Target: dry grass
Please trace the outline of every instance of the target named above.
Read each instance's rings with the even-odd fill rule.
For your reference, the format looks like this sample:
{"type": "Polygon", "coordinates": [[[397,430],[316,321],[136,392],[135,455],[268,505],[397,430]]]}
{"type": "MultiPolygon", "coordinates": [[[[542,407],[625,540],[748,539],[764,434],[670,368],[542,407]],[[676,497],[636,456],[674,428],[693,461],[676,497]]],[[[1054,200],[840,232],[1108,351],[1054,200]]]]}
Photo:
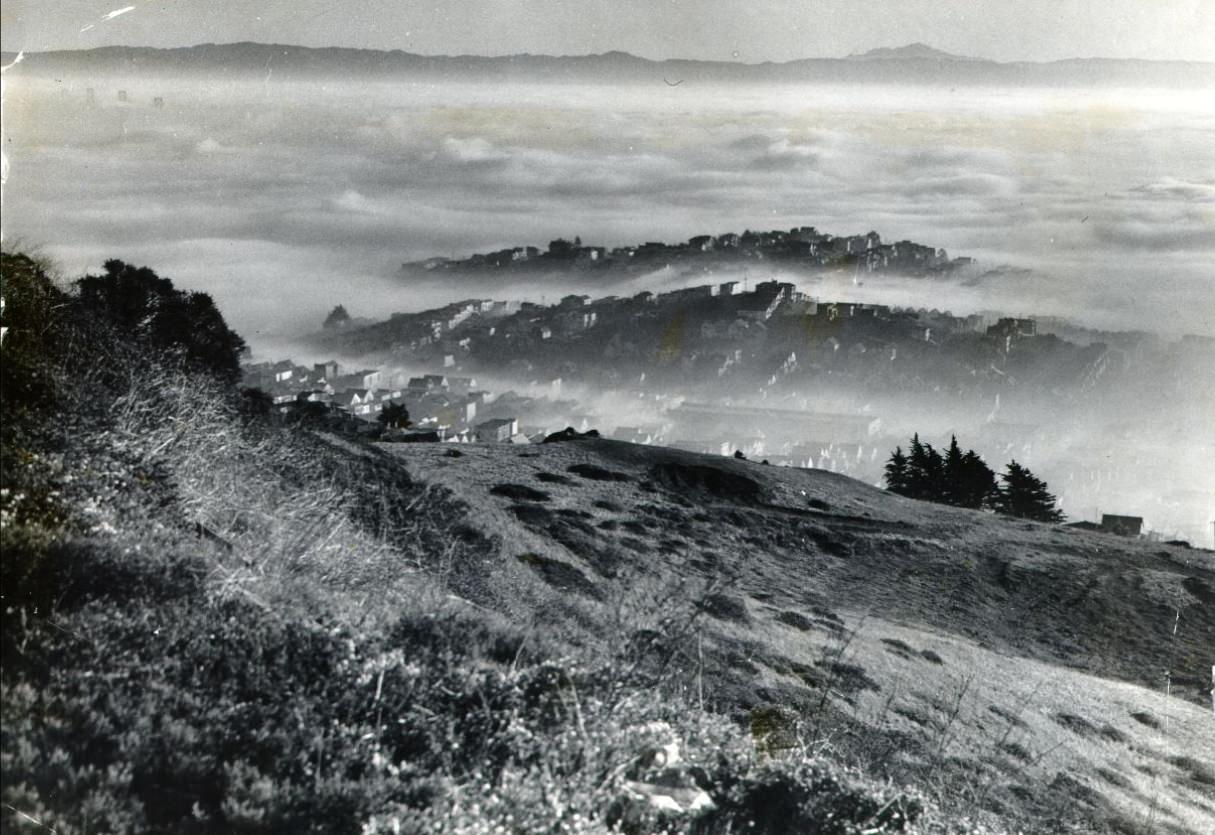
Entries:
{"type": "MultiPolygon", "coordinates": [[[[709,498],[691,503],[646,485],[654,462],[695,456],[602,442],[524,448],[468,445],[460,459],[445,458],[441,449],[420,447],[396,451],[412,471],[487,509],[484,517],[506,554],[519,547],[580,568],[614,600],[617,588],[719,585],[745,608],[746,617],[702,615],[693,638],[676,654],[686,691],[695,694],[708,679],[709,702],[731,709],[790,708],[802,724],[801,739],[877,771],[921,780],[956,814],[985,815],[1031,829],[1083,824],[1099,831],[1204,832],[1215,822],[1215,804],[1202,777],[1210,768],[1215,735],[1203,707],[1165,690],[1160,668],[1194,659],[1212,620],[1185,591],[1185,577],[1212,575],[1211,557],[1101,537],[1093,541],[1048,525],[1016,525],[985,515],[927,507],[824,474],[725,461],[720,465],[757,479],[771,497],[766,508],[709,498]],[[536,485],[548,494],[539,511],[520,516],[489,488],[507,482],[536,485]],[[579,462],[625,474],[630,480],[556,480],[541,474],[566,472],[579,462]],[[564,514],[577,514],[597,535],[583,539],[552,534],[564,514]],[[603,576],[594,568],[611,552],[634,567],[622,577],[603,576]],[[1187,609],[1174,645],[1175,608],[1157,609],[1164,600],[1187,609]],[[1141,581],[1148,595],[1127,599],[1122,590],[1141,581]]],[[[591,617],[612,622],[600,603],[585,602],[591,617]]]]}
{"type": "Polygon", "coordinates": [[[290,436],[247,423],[202,380],[155,368],[116,398],[104,429],[73,439],[46,478],[66,489],[72,520],[35,560],[59,594],[52,611],[21,607],[20,639],[6,641],[4,767],[5,827],[38,826],[64,833],[99,831],[574,832],[774,832],[790,821],[820,821],[830,833],[905,831],[924,805],[909,793],[830,765],[811,750],[785,750],[777,762],[759,755],[746,730],[691,703],[672,687],[675,654],[691,640],[714,585],[657,582],[644,571],[593,612],[571,606],[515,560],[499,566],[469,562],[488,541],[465,542],[460,507],[441,486],[415,484],[376,452],[335,439],[290,436]],[[661,810],[637,789],[676,777],[714,803],[704,814],[661,810]],[[604,630],[654,635],[651,645],[630,647],[562,643],[564,638],[602,635],[604,630]],[[651,764],[648,752],[674,746],[682,753],[677,771],[651,764]],[[507,613],[531,606],[530,629],[512,624],[485,604],[507,613]],[[782,798],[781,819],[767,818],[759,798],[782,798]],[[494,587],[481,605],[471,599],[482,586],[494,587]]]}

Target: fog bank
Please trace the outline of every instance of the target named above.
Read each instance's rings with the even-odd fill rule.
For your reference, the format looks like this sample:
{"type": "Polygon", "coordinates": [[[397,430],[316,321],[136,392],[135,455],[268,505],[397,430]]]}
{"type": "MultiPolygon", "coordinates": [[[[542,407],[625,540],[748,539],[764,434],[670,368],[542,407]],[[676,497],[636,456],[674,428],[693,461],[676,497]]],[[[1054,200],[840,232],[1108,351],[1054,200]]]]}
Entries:
{"type": "MultiPolygon", "coordinates": [[[[948,286],[875,276],[863,283],[824,277],[808,289],[823,296],[932,307],[1069,315],[1096,326],[1215,333],[1215,96],[1163,91],[987,91],[782,86],[758,88],[510,86],[280,82],[269,73],[263,82],[214,85],[125,79],[5,82],[5,145],[11,168],[5,190],[4,237],[38,245],[71,275],[115,257],[150,265],[186,286],[211,292],[235,327],[257,346],[311,327],[339,301],[356,315],[377,317],[469,296],[555,298],[570,290],[592,290],[583,279],[532,285],[402,283],[394,273],[402,261],[574,237],[608,246],[724,232],[812,225],[837,235],[877,230],[888,240],[910,239],[978,258],[983,266],[1031,269],[948,286]]],[[[679,276],[655,275],[655,283],[679,283],[679,276]]]]}

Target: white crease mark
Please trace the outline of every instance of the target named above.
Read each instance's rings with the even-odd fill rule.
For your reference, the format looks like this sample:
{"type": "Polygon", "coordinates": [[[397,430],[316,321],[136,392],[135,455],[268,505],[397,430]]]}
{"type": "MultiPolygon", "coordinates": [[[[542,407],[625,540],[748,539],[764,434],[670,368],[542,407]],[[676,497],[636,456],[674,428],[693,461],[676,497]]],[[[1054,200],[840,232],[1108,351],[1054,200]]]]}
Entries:
{"type": "Polygon", "coordinates": [[[134,10],[135,10],[136,6],[128,6],[110,12],[102,17],[103,22],[110,20],[134,10]]]}
{"type": "MultiPolygon", "coordinates": [[[[113,10],[102,16],[98,22],[101,23],[107,22],[127,13],[135,10],[136,6],[133,5],[113,10]]],[[[81,28],[81,33],[86,32],[96,27],[97,23],[90,23],[81,28]]]]}
{"type": "MultiPolygon", "coordinates": [[[[4,148],[8,142],[0,142],[0,189],[7,183],[10,167],[10,161],[4,148]]],[[[0,75],[24,61],[24,52],[22,49],[11,63],[0,68],[0,75]]],[[[2,113],[5,99],[3,81],[0,81],[0,111],[2,113]]],[[[3,227],[0,223],[0,240],[3,240],[3,227]]]]}

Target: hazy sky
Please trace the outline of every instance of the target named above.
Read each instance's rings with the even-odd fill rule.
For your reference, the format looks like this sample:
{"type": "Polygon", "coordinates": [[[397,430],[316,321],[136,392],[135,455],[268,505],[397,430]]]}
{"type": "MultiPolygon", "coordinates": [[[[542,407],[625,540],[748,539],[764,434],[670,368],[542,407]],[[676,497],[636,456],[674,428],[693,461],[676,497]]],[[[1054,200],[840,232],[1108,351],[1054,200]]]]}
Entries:
{"type": "Polygon", "coordinates": [[[245,40],[321,46],[332,45],[404,50],[430,54],[502,54],[523,52],[581,54],[619,49],[652,58],[691,57],[753,62],[811,57],[837,57],[882,46],[896,46],[918,41],[949,51],[1005,61],[1097,56],[1215,61],[1215,0],[772,0],[475,0],[357,0],[345,3],[315,0],[7,0],[2,5],[2,40],[4,50],[74,49],[116,44],[166,47],[245,40]]]}

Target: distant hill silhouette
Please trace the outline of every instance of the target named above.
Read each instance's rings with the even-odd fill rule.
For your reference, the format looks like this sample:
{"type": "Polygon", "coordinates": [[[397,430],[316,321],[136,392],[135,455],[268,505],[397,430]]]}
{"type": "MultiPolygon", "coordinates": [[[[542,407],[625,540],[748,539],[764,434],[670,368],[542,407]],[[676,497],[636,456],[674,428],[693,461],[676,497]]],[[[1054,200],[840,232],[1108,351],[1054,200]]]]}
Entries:
{"type": "MultiPolygon", "coordinates": [[[[840,59],[810,59],[754,64],[676,59],[655,61],[618,51],[582,56],[519,55],[499,56],[429,56],[406,52],[343,48],[320,48],[245,42],[166,49],[115,46],[79,51],[57,51],[26,54],[22,63],[9,72],[16,75],[123,74],[223,77],[400,77],[531,82],[626,83],[674,81],[695,83],[907,83],[940,85],[1063,86],[1115,85],[1124,86],[1215,87],[1215,63],[1118,59],[1076,59],[1046,63],[1004,63],[955,55],[918,43],[896,48],[882,48],[840,59]]],[[[4,53],[3,63],[10,64],[16,55],[4,53]]]]}
{"type": "Polygon", "coordinates": [[[983,61],[984,59],[958,55],[939,50],[922,43],[917,42],[905,46],[894,48],[875,48],[864,53],[847,56],[849,60],[871,61],[876,60],[893,60],[897,61],[914,60],[963,61],[983,61]]]}

